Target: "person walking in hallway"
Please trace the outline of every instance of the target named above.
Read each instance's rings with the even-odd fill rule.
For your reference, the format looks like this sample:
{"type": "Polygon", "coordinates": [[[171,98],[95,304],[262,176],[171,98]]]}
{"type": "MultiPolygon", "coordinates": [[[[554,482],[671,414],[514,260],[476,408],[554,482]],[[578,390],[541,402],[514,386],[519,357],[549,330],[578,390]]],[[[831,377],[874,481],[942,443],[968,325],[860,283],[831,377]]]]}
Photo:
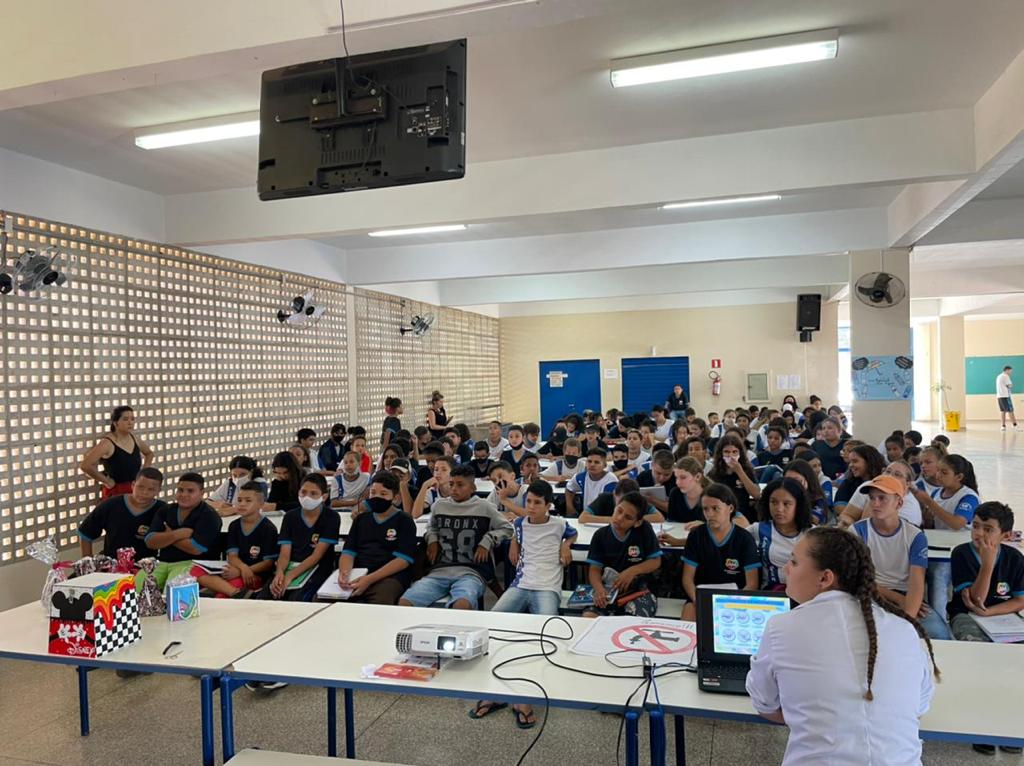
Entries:
{"type": "Polygon", "coordinates": [[[1011,377],[1012,367],[1008,365],[1003,368],[1002,373],[996,377],[996,388],[997,402],[999,407],[1001,419],[1001,430],[1006,431],[1006,424],[1008,414],[1014,429],[1018,429],[1018,424],[1014,412],[1012,400],[1012,381],[1011,377]]]}

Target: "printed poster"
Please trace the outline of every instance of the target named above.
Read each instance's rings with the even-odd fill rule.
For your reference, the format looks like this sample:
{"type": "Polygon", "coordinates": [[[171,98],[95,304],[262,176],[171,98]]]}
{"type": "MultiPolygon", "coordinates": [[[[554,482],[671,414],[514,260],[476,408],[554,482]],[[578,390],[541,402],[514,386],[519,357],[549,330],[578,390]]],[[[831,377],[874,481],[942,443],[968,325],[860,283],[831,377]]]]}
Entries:
{"type": "Polygon", "coordinates": [[[851,363],[852,373],[852,387],[855,400],[864,401],[890,401],[911,399],[913,391],[913,359],[908,356],[862,356],[853,358],[851,363]]]}

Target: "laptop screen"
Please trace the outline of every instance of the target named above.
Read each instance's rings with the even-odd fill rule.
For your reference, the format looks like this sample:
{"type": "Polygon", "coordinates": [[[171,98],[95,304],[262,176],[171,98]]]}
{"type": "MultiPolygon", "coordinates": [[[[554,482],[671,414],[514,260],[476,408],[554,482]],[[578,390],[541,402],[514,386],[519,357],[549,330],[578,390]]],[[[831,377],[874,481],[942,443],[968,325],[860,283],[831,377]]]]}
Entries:
{"type": "Polygon", "coordinates": [[[788,612],[790,608],[790,599],[781,593],[777,596],[758,594],[745,594],[739,590],[731,593],[711,593],[712,622],[714,627],[713,640],[713,652],[719,655],[752,655],[756,653],[766,624],[769,618],[778,613],[788,612]]]}

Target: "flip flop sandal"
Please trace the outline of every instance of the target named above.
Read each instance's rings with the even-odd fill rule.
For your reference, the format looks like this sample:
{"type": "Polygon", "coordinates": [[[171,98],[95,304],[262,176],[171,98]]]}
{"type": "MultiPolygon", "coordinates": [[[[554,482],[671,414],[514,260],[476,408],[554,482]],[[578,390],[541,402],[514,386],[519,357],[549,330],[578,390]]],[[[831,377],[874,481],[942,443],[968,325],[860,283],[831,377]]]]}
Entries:
{"type": "Polygon", "coordinates": [[[473,710],[468,711],[468,717],[475,720],[484,718],[494,712],[508,707],[508,703],[498,703],[486,701],[480,701],[473,710]]]}
{"type": "Polygon", "coordinates": [[[513,709],[512,711],[515,717],[517,727],[524,730],[531,729],[536,725],[536,720],[530,721],[529,718],[534,716],[533,712],[528,713],[513,709]]]}

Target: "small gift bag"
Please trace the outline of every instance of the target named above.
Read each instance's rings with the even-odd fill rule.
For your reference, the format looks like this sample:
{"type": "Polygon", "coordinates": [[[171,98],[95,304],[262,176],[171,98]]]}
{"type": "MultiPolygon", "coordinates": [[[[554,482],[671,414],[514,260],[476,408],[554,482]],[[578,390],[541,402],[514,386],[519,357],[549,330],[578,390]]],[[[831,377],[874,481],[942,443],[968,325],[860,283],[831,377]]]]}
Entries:
{"type": "Polygon", "coordinates": [[[157,563],[157,559],[149,557],[139,560],[138,565],[140,572],[145,573],[143,583],[139,593],[139,613],[141,617],[149,617],[163,615],[166,611],[166,604],[163,596],[157,584],[154,574],[157,563]]]}
{"type": "Polygon", "coordinates": [[[180,621],[194,618],[199,616],[199,586],[196,578],[188,574],[182,574],[169,580],[165,587],[165,598],[167,606],[167,615],[170,621],[180,621]]]}

